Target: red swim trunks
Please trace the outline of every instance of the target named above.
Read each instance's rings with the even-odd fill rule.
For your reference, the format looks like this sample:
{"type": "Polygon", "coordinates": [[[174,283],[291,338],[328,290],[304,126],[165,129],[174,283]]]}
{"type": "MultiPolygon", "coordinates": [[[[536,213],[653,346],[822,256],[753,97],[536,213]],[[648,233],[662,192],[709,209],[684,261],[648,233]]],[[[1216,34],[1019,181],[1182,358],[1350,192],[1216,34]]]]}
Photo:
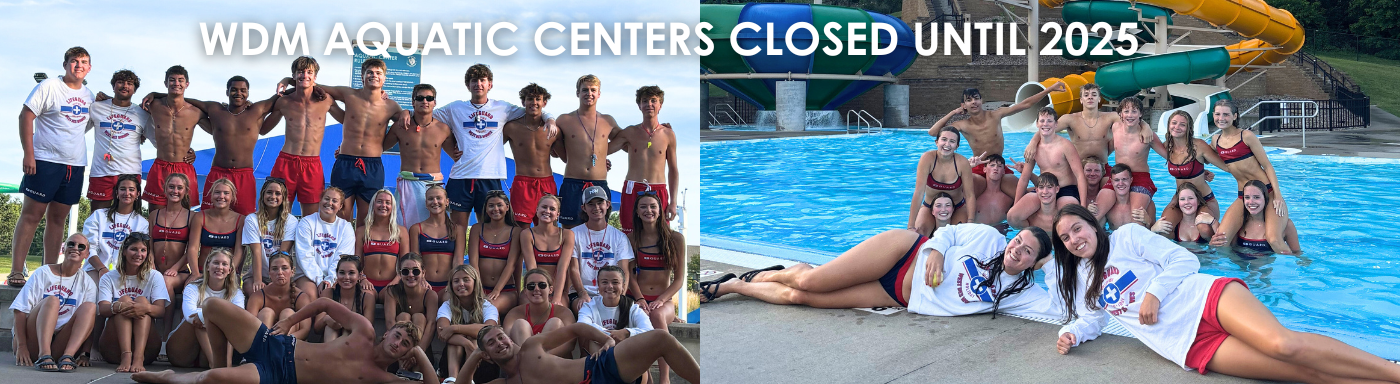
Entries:
{"type": "Polygon", "coordinates": [[[543,177],[534,177],[515,175],[510,188],[511,207],[514,214],[514,220],[518,223],[533,223],[539,200],[545,194],[558,195],[557,188],[553,176],[543,177]]]}
{"type": "Polygon", "coordinates": [[[89,177],[88,186],[88,190],[86,196],[89,200],[96,201],[110,201],[114,199],[113,192],[118,176],[113,174],[112,176],[96,177],[89,177]]]}
{"type": "MultiPolygon", "coordinates": [[[[1133,178],[1132,183],[1130,188],[1130,192],[1134,192],[1154,196],[1157,191],[1157,188],[1154,183],[1149,172],[1131,172],[1133,178]]],[[[1112,190],[1113,188],[1112,182],[1105,182],[1101,188],[1102,189],[1112,190]]],[[[1107,178],[1111,179],[1111,176],[1104,176],[1107,178]]]]}
{"type": "Polygon", "coordinates": [[[669,202],[669,194],[667,184],[645,184],[634,181],[625,181],[623,191],[621,198],[621,206],[619,210],[619,217],[622,227],[623,233],[631,233],[633,229],[633,217],[637,198],[644,192],[654,191],[659,199],[659,203],[662,210],[661,220],[665,220],[665,210],[668,206],[669,202]]]}
{"type": "MultiPolygon", "coordinates": [[[[972,173],[985,177],[985,163],[976,166],[971,169],[972,173]]],[[[1014,175],[1013,169],[1003,164],[1004,175],[1014,175]]]]}
{"type": "Polygon", "coordinates": [[[204,202],[200,210],[207,210],[212,208],[209,202],[208,195],[211,191],[212,183],[220,179],[227,179],[233,182],[236,191],[231,208],[240,215],[248,215],[255,211],[257,197],[256,184],[252,168],[227,168],[216,166],[211,166],[210,171],[206,178],[203,189],[204,193],[204,202]]]}
{"type": "Polygon", "coordinates": [[[280,178],[285,181],[289,197],[294,195],[299,203],[307,204],[318,202],[326,184],[320,158],[316,156],[299,156],[281,152],[269,176],[280,178]]]}
{"type": "Polygon", "coordinates": [[[1188,368],[1196,369],[1202,376],[1207,373],[1207,365],[1218,349],[1230,335],[1221,325],[1218,318],[1218,309],[1220,297],[1228,283],[1237,282],[1243,286],[1248,287],[1241,279],[1221,277],[1215,280],[1209,292],[1195,340],[1189,349],[1184,362],[1188,368]]]}
{"type": "Polygon", "coordinates": [[[200,204],[200,195],[198,191],[198,181],[194,167],[190,164],[181,162],[169,162],[156,158],[147,174],[146,186],[142,195],[142,199],[154,205],[166,205],[165,181],[168,175],[175,173],[184,174],[188,180],[187,197],[191,206],[196,206],[200,204]]]}

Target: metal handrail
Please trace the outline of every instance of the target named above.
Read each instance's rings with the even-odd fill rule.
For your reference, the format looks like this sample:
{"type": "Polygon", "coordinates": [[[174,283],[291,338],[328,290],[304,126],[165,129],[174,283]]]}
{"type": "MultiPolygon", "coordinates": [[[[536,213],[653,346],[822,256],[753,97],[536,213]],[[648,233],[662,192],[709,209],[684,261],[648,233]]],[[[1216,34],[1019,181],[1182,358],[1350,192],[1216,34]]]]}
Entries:
{"type": "Polygon", "coordinates": [[[862,114],[866,116],[870,119],[875,121],[878,126],[872,129],[875,132],[883,132],[883,125],[881,121],[869,113],[865,110],[860,110],[857,114],[862,114]]]}
{"type": "Polygon", "coordinates": [[[1276,116],[1268,116],[1260,119],[1247,128],[1252,129],[1264,121],[1274,119],[1283,119],[1286,123],[1287,119],[1296,118],[1303,118],[1301,126],[1303,148],[1306,148],[1306,119],[1318,116],[1320,111],[1320,107],[1316,101],[1310,100],[1265,100],[1257,103],[1239,115],[1245,115],[1264,104],[1279,104],[1281,107],[1282,115],[1276,116]],[[1302,112],[1298,115],[1290,115],[1288,106],[1291,104],[1298,104],[1302,112]],[[1306,113],[1306,108],[1310,105],[1314,108],[1310,115],[1306,113]]]}
{"type": "Polygon", "coordinates": [[[865,124],[865,133],[869,133],[873,132],[873,125],[860,114],[865,110],[848,110],[845,118],[847,122],[845,126],[848,133],[852,132],[851,117],[854,113],[855,119],[856,117],[855,133],[862,133],[860,126],[862,122],[865,124]]]}
{"type": "Polygon", "coordinates": [[[734,109],[732,105],[725,103],[716,106],[716,108],[723,107],[728,108],[734,115],[738,120],[739,123],[743,125],[747,125],[746,121],[742,120],[742,115],[734,109]]]}
{"type": "MultiPolygon", "coordinates": [[[[729,121],[731,126],[738,125],[738,123],[727,112],[721,111],[717,111],[724,116],[729,117],[729,121]]],[[[709,113],[712,118],[713,125],[726,125],[713,113],[709,113]]]]}

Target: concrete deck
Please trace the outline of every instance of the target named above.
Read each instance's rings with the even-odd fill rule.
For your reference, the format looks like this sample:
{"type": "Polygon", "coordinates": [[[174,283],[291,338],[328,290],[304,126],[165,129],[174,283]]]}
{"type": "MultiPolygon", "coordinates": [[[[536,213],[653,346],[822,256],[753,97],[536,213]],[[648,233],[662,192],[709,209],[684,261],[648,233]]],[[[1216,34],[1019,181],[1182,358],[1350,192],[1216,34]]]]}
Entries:
{"type": "MultiPolygon", "coordinates": [[[[1257,382],[1213,373],[1203,376],[1184,370],[1156,354],[1135,339],[1106,335],[1074,349],[1069,355],[1059,355],[1055,349],[1055,333],[1059,326],[1004,316],[933,317],[900,312],[889,316],[853,309],[828,310],[797,306],[779,306],[736,295],[729,295],[702,307],[705,324],[703,342],[708,353],[700,359],[708,383],[871,383],[994,382],[1035,383],[1086,382],[1195,383],[1238,383],[1257,382]]],[[[755,266],[736,266],[702,259],[701,269],[739,274],[755,266]]]]}
{"type": "Polygon", "coordinates": [[[1371,110],[1372,123],[1369,127],[1356,129],[1331,131],[1319,130],[1306,132],[1307,148],[1303,148],[1303,132],[1270,133],[1260,139],[1264,146],[1293,148],[1302,150],[1297,154],[1392,158],[1400,158],[1400,117],[1372,105],[1371,110]]]}

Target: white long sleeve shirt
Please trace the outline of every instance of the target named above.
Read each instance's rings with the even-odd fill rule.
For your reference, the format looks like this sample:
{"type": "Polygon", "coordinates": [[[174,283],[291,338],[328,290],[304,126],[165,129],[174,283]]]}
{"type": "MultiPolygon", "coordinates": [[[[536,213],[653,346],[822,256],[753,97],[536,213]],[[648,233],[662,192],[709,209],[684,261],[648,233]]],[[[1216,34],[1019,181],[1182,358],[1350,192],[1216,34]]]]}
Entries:
{"type": "Polygon", "coordinates": [[[313,213],[302,218],[297,225],[295,245],[298,263],[298,274],[305,276],[314,283],[331,282],[336,280],[335,264],[341,255],[355,255],[355,235],[353,226],[345,220],[335,216],[334,222],[326,222],[320,218],[320,213],[313,213]]]}
{"type": "MultiPolygon", "coordinates": [[[[996,295],[1007,285],[1015,281],[1019,276],[1002,273],[993,287],[983,288],[977,286],[988,279],[989,271],[980,267],[978,262],[985,263],[1000,256],[1007,244],[1005,236],[991,226],[973,223],[949,226],[940,229],[918,249],[914,267],[914,276],[916,280],[911,286],[908,310],[913,313],[936,316],[957,316],[984,313],[992,311],[996,295]],[[943,280],[937,287],[929,287],[926,280],[927,272],[926,262],[935,249],[943,255],[943,280]]],[[[1062,311],[1055,307],[1044,289],[1033,283],[1024,290],[1002,300],[999,311],[1004,313],[1053,318],[1063,318],[1062,311]]]]}
{"type": "MultiPolygon", "coordinates": [[[[603,331],[616,330],[620,316],[619,308],[604,306],[602,298],[596,298],[582,305],[579,313],[578,322],[589,324],[603,331]]],[[[654,329],[648,315],[634,302],[628,312],[630,327],[625,328],[629,333],[629,337],[637,335],[654,329]]]]}
{"type": "MultiPolygon", "coordinates": [[[[1130,224],[1119,228],[1109,236],[1110,250],[1100,297],[1097,302],[1099,309],[1081,314],[1079,319],[1061,328],[1057,334],[1073,333],[1078,344],[1098,337],[1111,317],[1116,317],[1127,330],[1154,351],[1185,369],[1185,357],[1195,338],[1210,288],[1218,277],[1198,273],[1200,263],[1196,256],[1176,243],[1137,224],[1130,224]],[[1142,300],[1149,293],[1159,299],[1158,322],[1152,325],[1142,325],[1138,318],[1142,300]]],[[[1081,285],[1077,294],[1081,302],[1086,285],[1081,285]]]]}
{"type": "MultiPolygon", "coordinates": [[[[90,257],[98,257],[104,266],[110,266],[117,258],[121,245],[128,235],[134,232],[149,233],[149,224],[146,218],[134,211],[128,214],[119,214],[114,215],[115,220],[108,221],[107,211],[114,208],[102,208],[92,212],[85,222],[83,228],[83,233],[90,241],[92,248],[90,257]]],[[[96,269],[92,263],[85,261],[83,271],[90,271],[96,269]]]]}

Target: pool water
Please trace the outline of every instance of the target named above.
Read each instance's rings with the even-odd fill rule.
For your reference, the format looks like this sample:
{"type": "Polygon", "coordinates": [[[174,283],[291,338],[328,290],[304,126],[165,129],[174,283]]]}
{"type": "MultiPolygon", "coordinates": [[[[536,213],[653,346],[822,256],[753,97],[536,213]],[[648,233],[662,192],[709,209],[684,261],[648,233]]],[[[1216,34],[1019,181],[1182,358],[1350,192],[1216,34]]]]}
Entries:
{"type": "MultiPolygon", "coordinates": [[[[1400,160],[1286,155],[1280,149],[1269,153],[1305,253],[1301,255],[1241,255],[1227,249],[1190,247],[1199,254],[1202,273],[1243,279],[1259,299],[1289,328],[1328,335],[1391,360],[1400,359],[1400,268],[1400,234],[1394,227],[1400,216],[1400,160]]],[[[914,173],[920,153],[934,148],[934,139],[923,131],[902,131],[877,134],[829,136],[702,143],[701,181],[703,201],[702,230],[704,236],[835,255],[882,231],[905,228],[916,178],[914,173]]],[[[1154,199],[1160,212],[1175,191],[1175,181],[1165,170],[1165,160],[1153,152],[1147,161],[1159,190],[1154,199]]],[[[1232,204],[1236,183],[1230,174],[1209,165],[1216,176],[1210,185],[1220,199],[1222,213],[1232,204]]],[[[1032,133],[1007,133],[1005,152],[1018,160],[1032,133]]],[[[957,151],[967,157],[972,155],[965,142],[957,151]]]]}

